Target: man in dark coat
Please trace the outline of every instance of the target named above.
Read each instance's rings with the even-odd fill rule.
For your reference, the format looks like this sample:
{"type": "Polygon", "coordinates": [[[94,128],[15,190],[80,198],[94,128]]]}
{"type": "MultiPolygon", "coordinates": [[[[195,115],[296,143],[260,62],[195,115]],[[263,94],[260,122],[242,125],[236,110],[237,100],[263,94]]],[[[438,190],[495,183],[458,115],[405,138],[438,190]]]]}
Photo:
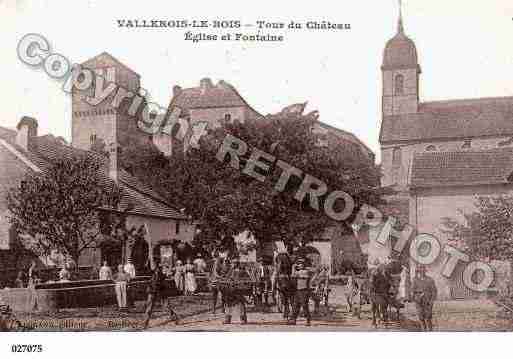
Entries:
{"type": "MultiPolygon", "coordinates": [[[[390,282],[389,278],[386,274],[384,265],[380,265],[374,274],[371,279],[371,294],[374,305],[381,315],[384,322],[388,322],[388,299],[390,288],[390,282]]],[[[375,315],[373,318],[373,325],[376,325],[375,320],[375,315]]]]}
{"type": "Polygon", "coordinates": [[[210,280],[210,285],[212,293],[213,305],[213,314],[217,313],[216,312],[217,300],[220,295],[221,299],[221,307],[222,313],[225,313],[225,303],[222,292],[219,288],[219,281],[226,277],[230,273],[231,267],[228,258],[221,258],[216,252],[210,280]]]}
{"type": "Polygon", "coordinates": [[[164,290],[165,288],[165,277],[162,271],[161,263],[156,263],[147,290],[148,295],[147,299],[145,315],[146,315],[144,326],[145,329],[148,328],[149,322],[151,318],[153,311],[155,305],[157,301],[161,301],[162,305],[166,307],[170,320],[174,320],[177,325],[179,321],[179,317],[172,307],[168,299],[165,298],[164,290]]]}
{"type": "Polygon", "coordinates": [[[311,279],[312,275],[310,271],[306,268],[305,263],[305,259],[299,258],[297,261],[296,266],[292,273],[293,278],[295,278],[296,282],[296,288],[294,300],[293,315],[291,319],[289,320],[289,324],[295,325],[298,316],[301,309],[303,309],[307,322],[306,323],[307,327],[311,325],[311,317],[309,309],[309,303],[311,288],[311,279]]]}
{"type": "Polygon", "coordinates": [[[234,259],[232,262],[232,267],[230,272],[228,275],[229,279],[234,283],[234,288],[225,288],[222,293],[225,303],[226,310],[225,317],[223,324],[231,324],[232,320],[233,311],[238,307],[239,311],[241,324],[246,324],[247,322],[246,304],[244,296],[241,292],[237,287],[237,283],[240,283],[242,281],[247,281],[250,279],[249,275],[242,267],[238,259],[234,259]]]}
{"type": "Polygon", "coordinates": [[[426,274],[426,269],[423,265],[416,268],[416,276],[414,280],[412,290],[419,320],[423,331],[432,331],[433,329],[432,319],[433,305],[437,295],[437,289],[434,280],[426,274]]]}
{"type": "Polygon", "coordinates": [[[265,265],[262,257],[259,257],[257,261],[256,271],[255,272],[257,284],[256,287],[256,293],[257,307],[263,311],[264,309],[268,308],[269,304],[268,298],[271,291],[271,278],[268,267],[265,265]]]}

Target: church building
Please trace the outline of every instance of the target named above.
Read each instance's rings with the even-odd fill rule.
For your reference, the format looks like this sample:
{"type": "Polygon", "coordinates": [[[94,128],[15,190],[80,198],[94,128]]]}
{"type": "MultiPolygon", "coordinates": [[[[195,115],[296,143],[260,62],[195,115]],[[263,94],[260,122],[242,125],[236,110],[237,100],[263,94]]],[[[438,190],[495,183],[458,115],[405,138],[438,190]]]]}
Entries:
{"type": "MultiPolygon", "coordinates": [[[[383,55],[382,72],[382,118],[379,138],[383,171],[382,186],[392,186],[398,192],[390,201],[404,210],[403,216],[418,233],[428,233],[438,238],[442,245],[447,244],[449,239],[444,224],[446,218],[459,221],[465,220],[463,214],[475,211],[476,196],[498,195],[512,192],[513,156],[513,97],[480,98],[427,102],[422,102],[419,91],[421,83],[421,70],[420,61],[414,41],[407,37],[400,14],[396,36],[387,42],[383,55]]],[[[441,270],[447,259],[443,251],[441,257],[427,269],[434,278],[441,298],[455,298],[470,297],[478,295],[462,285],[462,266],[457,267],[451,278],[441,276],[441,270]]],[[[412,262],[412,273],[416,265],[412,262]]]]}

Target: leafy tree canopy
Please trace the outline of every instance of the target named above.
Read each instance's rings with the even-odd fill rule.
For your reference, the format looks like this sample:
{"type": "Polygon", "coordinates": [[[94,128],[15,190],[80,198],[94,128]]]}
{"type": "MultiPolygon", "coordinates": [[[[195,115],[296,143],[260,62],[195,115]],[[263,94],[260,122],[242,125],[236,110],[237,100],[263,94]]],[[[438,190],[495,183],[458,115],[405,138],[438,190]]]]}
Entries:
{"type": "Polygon", "coordinates": [[[85,249],[94,247],[101,238],[100,233],[100,208],[109,207],[116,208],[119,200],[119,192],[114,184],[106,188],[99,175],[99,163],[94,157],[83,157],[57,159],[48,170],[38,174],[27,174],[25,178],[17,188],[13,188],[7,195],[8,207],[10,214],[10,221],[22,240],[25,247],[40,255],[50,255],[52,251],[56,250],[72,259],[76,264],[80,255],[85,249]]]}
{"type": "MultiPolygon", "coordinates": [[[[131,150],[132,158],[138,165],[132,167],[134,174],[160,191],[172,203],[180,203],[200,226],[200,236],[204,243],[222,243],[223,238],[248,230],[256,237],[259,242],[277,240],[288,242],[308,241],[320,237],[325,228],[337,223],[323,212],[323,206],[326,196],[319,196],[319,210],[312,209],[308,195],[299,202],[295,196],[306,174],[327,184],[327,194],[335,190],[347,192],[354,200],[356,205],[352,215],[342,224],[348,226],[356,212],[362,204],[376,205],[381,202],[382,193],[378,186],[380,173],[378,167],[370,160],[354,149],[354,144],[344,141],[332,141],[327,147],[319,146],[319,137],[312,130],[317,118],[316,113],[304,114],[284,111],[275,115],[268,115],[264,119],[248,120],[243,123],[236,122],[212,129],[199,140],[198,147],[190,146],[187,152],[175,147],[172,158],[164,160],[162,155],[151,155],[147,149],[141,149],[141,155],[137,155],[138,151],[131,150]],[[229,156],[225,156],[224,161],[220,161],[215,157],[228,134],[245,142],[248,147],[248,152],[241,156],[238,168],[231,167],[229,156]],[[265,181],[260,181],[245,173],[244,169],[251,154],[256,148],[275,157],[274,161],[259,159],[270,167],[266,170],[256,169],[255,171],[265,176],[265,181]],[[301,170],[299,176],[292,176],[283,191],[278,191],[275,187],[283,171],[277,159],[301,170]]],[[[344,201],[336,201],[334,208],[338,211],[344,209],[344,201]]]]}
{"type": "Polygon", "coordinates": [[[477,197],[476,202],[476,210],[471,213],[462,213],[463,221],[452,218],[444,218],[445,229],[444,232],[449,235],[449,238],[456,247],[463,250],[472,257],[481,259],[486,258],[491,258],[501,260],[511,260],[513,257],[513,196],[501,195],[503,196],[485,197],[477,197]]]}

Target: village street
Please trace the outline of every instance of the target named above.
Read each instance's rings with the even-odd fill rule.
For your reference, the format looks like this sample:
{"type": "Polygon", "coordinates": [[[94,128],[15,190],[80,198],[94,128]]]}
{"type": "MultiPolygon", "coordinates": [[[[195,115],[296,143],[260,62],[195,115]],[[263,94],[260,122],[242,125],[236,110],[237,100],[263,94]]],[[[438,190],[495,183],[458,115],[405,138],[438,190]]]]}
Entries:
{"type": "MultiPolygon", "coordinates": [[[[248,324],[241,326],[237,313],[233,319],[233,324],[227,325],[222,324],[224,318],[219,309],[216,315],[209,313],[204,313],[184,318],[178,326],[163,317],[158,317],[151,321],[149,331],[256,331],[363,331],[419,331],[414,304],[410,303],[401,311],[400,322],[396,321],[394,311],[393,319],[386,327],[380,324],[376,330],[372,325],[372,316],[369,305],[364,306],[360,319],[354,317],[348,311],[343,287],[335,286],[330,299],[330,309],[317,316],[313,316],[312,325],[307,328],[304,318],[300,318],[295,327],[288,326],[280,313],[261,313],[248,310],[248,324]]],[[[441,301],[435,303],[434,312],[434,318],[435,330],[444,331],[511,331],[513,327],[513,321],[504,318],[497,306],[488,300],[466,300],[464,301],[441,301]]]]}

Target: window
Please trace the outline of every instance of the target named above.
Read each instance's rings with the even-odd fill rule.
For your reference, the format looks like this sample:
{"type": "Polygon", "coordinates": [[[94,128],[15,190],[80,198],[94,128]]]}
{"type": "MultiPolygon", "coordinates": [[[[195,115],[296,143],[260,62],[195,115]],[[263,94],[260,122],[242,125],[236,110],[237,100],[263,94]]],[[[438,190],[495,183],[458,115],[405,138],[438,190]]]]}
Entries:
{"type": "Polygon", "coordinates": [[[397,147],[393,149],[392,164],[395,167],[399,167],[401,164],[401,158],[402,156],[400,147],[397,147]]]}
{"type": "Polygon", "coordinates": [[[180,230],[180,221],[177,221],[176,224],[175,229],[175,233],[178,234],[179,234],[180,230]]]}
{"type": "Polygon", "coordinates": [[[462,147],[462,149],[467,149],[471,148],[471,141],[470,139],[466,139],[463,144],[462,147]]]}
{"type": "Polygon", "coordinates": [[[426,147],[426,151],[431,151],[429,152],[433,151],[436,151],[436,146],[432,145],[429,145],[426,147]]]}
{"type": "Polygon", "coordinates": [[[231,120],[231,114],[226,114],[224,115],[224,119],[226,122],[230,122],[231,120]]]}
{"type": "Polygon", "coordinates": [[[512,144],[513,144],[513,137],[511,137],[509,138],[499,142],[498,145],[499,147],[508,146],[512,144]]]}
{"type": "Polygon", "coordinates": [[[90,143],[93,144],[95,143],[97,138],[96,134],[91,134],[90,137],[90,143]]]}
{"type": "Polygon", "coordinates": [[[400,74],[399,74],[395,76],[395,94],[403,94],[404,92],[404,76],[400,74]]]}

